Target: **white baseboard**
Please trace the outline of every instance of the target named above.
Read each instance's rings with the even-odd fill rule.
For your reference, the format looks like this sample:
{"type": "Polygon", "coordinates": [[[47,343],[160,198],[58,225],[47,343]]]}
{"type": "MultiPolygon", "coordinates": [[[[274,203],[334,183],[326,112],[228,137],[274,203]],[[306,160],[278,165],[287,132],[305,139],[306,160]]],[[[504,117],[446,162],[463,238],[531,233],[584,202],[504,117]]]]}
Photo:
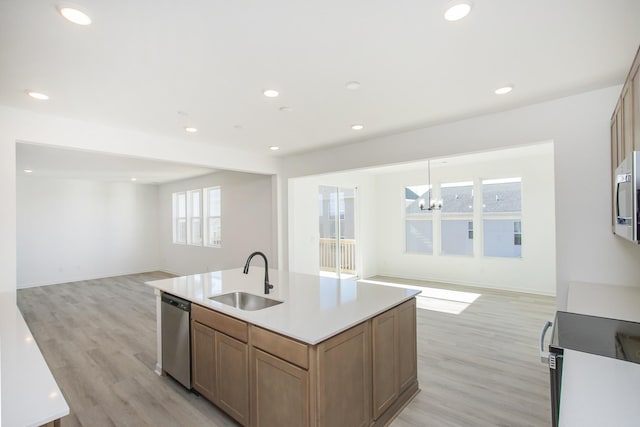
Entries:
{"type": "Polygon", "coordinates": [[[460,281],[434,277],[406,275],[400,275],[396,273],[377,272],[376,276],[395,277],[401,279],[433,282],[438,283],[444,283],[463,286],[467,286],[477,288],[482,288],[524,293],[556,297],[556,293],[543,291],[537,289],[519,288],[504,286],[498,286],[491,283],[460,281]]]}
{"type": "Polygon", "coordinates": [[[74,276],[62,278],[54,280],[25,283],[17,283],[17,289],[23,289],[35,287],[55,285],[57,284],[68,283],[91,280],[100,279],[108,277],[114,277],[127,275],[138,274],[155,271],[163,271],[158,268],[150,268],[133,271],[119,272],[112,272],[114,273],[106,272],[98,275],[84,276],[74,276]]]}

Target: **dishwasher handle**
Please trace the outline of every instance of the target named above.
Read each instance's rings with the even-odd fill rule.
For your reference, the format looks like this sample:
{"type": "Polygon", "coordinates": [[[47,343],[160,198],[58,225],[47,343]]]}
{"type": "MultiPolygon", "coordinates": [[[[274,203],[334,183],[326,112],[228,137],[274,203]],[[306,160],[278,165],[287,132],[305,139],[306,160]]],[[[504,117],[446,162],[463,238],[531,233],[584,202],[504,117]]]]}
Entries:
{"type": "Polygon", "coordinates": [[[181,310],[190,312],[191,302],[175,296],[166,293],[162,293],[161,302],[171,305],[181,310]]]}
{"type": "Polygon", "coordinates": [[[541,331],[540,336],[540,356],[541,362],[548,365],[549,363],[549,351],[545,351],[544,346],[544,340],[547,332],[549,328],[553,327],[553,321],[549,320],[547,320],[541,331]]]}

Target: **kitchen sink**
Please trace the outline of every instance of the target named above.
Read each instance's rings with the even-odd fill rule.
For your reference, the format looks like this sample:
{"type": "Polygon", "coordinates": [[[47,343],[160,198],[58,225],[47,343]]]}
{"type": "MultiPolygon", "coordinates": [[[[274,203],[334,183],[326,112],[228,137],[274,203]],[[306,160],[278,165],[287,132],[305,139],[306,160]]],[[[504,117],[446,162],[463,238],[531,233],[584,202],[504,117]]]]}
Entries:
{"type": "Polygon", "coordinates": [[[209,297],[210,300],[222,303],[242,310],[251,311],[259,310],[283,303],[280,301],[252,294],[238,291],[230,293],[209,297]]]}

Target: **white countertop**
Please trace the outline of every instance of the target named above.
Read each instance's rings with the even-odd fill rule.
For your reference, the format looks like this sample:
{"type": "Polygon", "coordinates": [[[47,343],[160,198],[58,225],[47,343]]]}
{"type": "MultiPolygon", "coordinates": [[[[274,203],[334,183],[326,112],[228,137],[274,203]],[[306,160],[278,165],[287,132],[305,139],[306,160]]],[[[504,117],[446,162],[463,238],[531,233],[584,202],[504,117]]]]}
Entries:
{"type": "MultiPolygon", "coordinates": [[[[564,349],[563,368],[559,425],[563,427],[598,427],[602,426],[631,427],[640,426],[640,407],[638,400],[640,385],[640,364],[564,349]]],[[[571,282],[569,288],[567,311],[581,314],[640,322],[640,288],[580,282],[571,282]]]]}
{"type": "Polygon", "coordinates": [[[0,344],[1,353],[0,357],[1,401],[1,425],[8,427],[21,427],[40,426],[69,414],[69,408],[38,347],[21,314],[16,305],[15,294],[0,293],[0,344]]]}
{"type": "Polygon", "coordinates": [[[253,266],[248,275],[244,275],[241,269],[236,269],[185,276],[148,282],[147,284],[162,291],[181,297],[201,305],[309,344],[316,344],[384,311],[412,298],[421,292],[417,290],[357,282],[353,280],[343,280],[296,273],[292,273],[269,269],[270,282],[274,286],[269,295],[264,295],[264,269],[258,266],[253,266]],[[284,302],[275,306],[256,311],[245,311],[207,299],[212,296],[228,293],[234,291],[242,291],[263,296],[284,302]]]}
{"type": "Polygon", "coordinates": [[[640,364],[633,363],[571,350],[564,349],[563,376],[560,407],[559,427],[600,427],[605,426],[628,427],[636,427],[640,425],[640,406],[639,402],[640,378],[640,364]]]}

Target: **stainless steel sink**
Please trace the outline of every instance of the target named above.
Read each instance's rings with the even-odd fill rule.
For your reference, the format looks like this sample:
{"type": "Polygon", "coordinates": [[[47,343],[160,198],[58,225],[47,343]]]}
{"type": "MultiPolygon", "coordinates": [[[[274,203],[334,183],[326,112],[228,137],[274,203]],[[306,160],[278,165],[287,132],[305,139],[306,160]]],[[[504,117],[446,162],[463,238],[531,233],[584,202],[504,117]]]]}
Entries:
{"type": "Polygon", "coordinates": [[[242,310],[251,311],[259,310],[280,304],[283,302],[244,292],[233,292],[230,293],[209,297],[210,300],[222,303],[242,310]]]}

